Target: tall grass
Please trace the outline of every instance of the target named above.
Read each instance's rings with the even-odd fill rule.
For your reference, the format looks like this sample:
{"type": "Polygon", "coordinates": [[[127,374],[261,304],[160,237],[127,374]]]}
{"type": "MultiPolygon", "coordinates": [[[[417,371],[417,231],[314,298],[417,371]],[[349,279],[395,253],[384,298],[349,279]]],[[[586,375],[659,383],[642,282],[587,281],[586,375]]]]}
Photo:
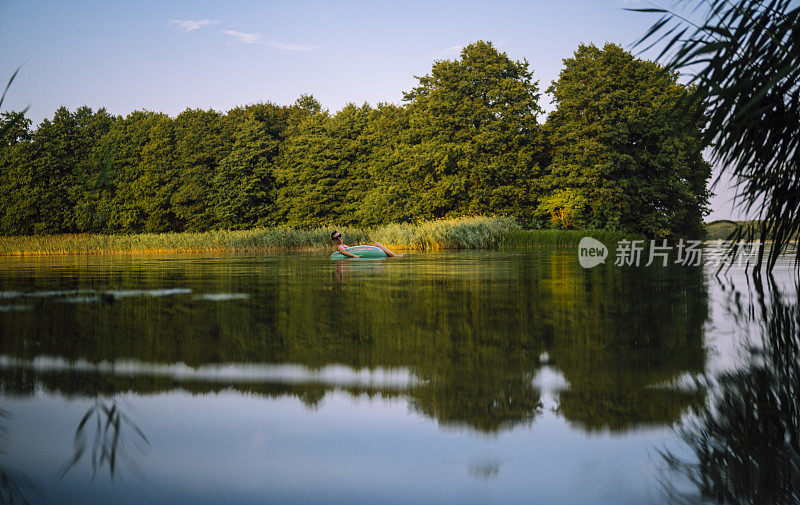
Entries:
{"type": "Polygon", "coordinates": [[[299,229],[283,227],[231,231],[219,230],[197,233],[130,234],[125,235],[73,234],[37,236],[0,237],[0,255],[114,254],[203,252],[255,252],[285,250],[324,250],[331,247],[330,233],[335,229],[341,232],[348,244],[360,244],[378,241],[390,247],[400,249],[471,249],[527,247],[575,247],[583,236],[590,235],[608,244],[631,236],[613,232],[591,231],[523,230],[512,218],[478,216],[420,222],[416,224],[402,223],[389,224],[370,229],[331,226],[311,229],[299,229]]]}
{"type": "MultiPolygon", "coordinates": [[[[216,252],[250,252],[274,250],[305,250],[322,249],[330,244],[330,230],[322,228],[308,230],[278,227],[269,229],[238,230],[234,231],[218,230],[199,233],[184,232],[180,233],[109,235],[89,234],[73,234],[38,236],[0,237],[0,255],[98,254],[129,253],[216,252]]],[[[340,231],[353,241],[360,242],[368,238],[364,231],[342,227],[340,231]]]]}
{"type": "Polygon", "coordinates": [[[521,247],[549,247],[556,248],[577,247],[583,237],[592,237],[609,246],[623,240],[644,239],[644,236],[622,232],[598,230],[558,230],[554,229],[524,230],[519,229],[504,233],[501,246],[506,248],[521,247]]]}
{"type": "Polygon", "coordinates": [[[502,246],[506,233],[521,229],[513,218],[505,217],[485,217],[479,216],[427,221],[416,224],[402,223],[395,223],[381,226],[369,232],[370,239],[392,246],[400,248],[419,249],[469,249],[492,248],[502,246]]]}

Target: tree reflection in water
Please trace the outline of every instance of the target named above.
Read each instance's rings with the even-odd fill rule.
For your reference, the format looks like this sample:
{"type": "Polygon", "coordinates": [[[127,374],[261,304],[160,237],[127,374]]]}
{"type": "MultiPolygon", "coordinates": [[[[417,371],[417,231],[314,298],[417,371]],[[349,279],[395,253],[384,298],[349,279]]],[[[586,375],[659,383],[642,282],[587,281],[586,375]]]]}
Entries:
{"type": "Polygon", "coordinates": [[[685,475],[696,488],[696,494],[677,493],[668,475],[666,488],[673,501],[680,503],[772,504],[800,504],[800,309],[798,305],[800,286],[795,286],[794,300],[781,294],[771,279],[766,288],[756,285],[757,299],[750,303],[742,303],[742,293],[733,292],[731,300],[741,327],[757,333],[757,344],[749,348],[745,366],[715,378],[710,398],[699,414],[681,428],[681,436],[694,454],[694,461],[688,461],[668,451],[664,455],[670,471],[685,475]]]}
{"type": "Polygon", "coordinates": [[[31,268],[0,268],[0,277],[11,290],[22,293],[47,292],[60,283],[61,261],[76,269],[75,282],[61,287],[100,291],[125,288],[137,293],[181,287],[200,293],[249,293],[248,299],[214,303],[187,294],[127,297],[110,305],[41,297],[35,310],[5,314],[0,319],[0,354],[13,362],[0,370],[0,384],[6,394],[33,395],[38,389],[84,399],[128,393],[141,396],[181,389],[200,394],[228,388],[267,396],[294,395],[310,407],[317,406],[331,390],[346,388],[350,393],[406,398],[414,412],[436,420],[440,427],[494,433],[532,424],[544,412],[543,400],[548,399],[574,428],[593,433],[630,431],[644,426],[669,426],[703,399],[703,394],[665,387],[682,376],[701,374],[705,367],[704,330],[708,314],[708,292],[702,268],[676,266],[626,269],[610,264],[605,269],[584,270],[572,254],[527,251],[421,255],[402,262],[330,262],[327,258],[274,256],[267,265],[262,258],[234,257],[131,263],[104,259],[98,268],[55,258],[32,260],[31,268]],[[300,366],[311,371],[341,366],[353,370],[401,370],[413,375],[414,383],[404,390],[307,383],[287,385],[255,381],[196,381],[148,372],[149,367],[174,366],[200,367],[300,366]],[[534,382],[545,368],[554,370],[569,387],[544,393],[534,382]],[[134,374],[92,371],[94,364],[134,361],[141,370],[134,374]],[[33,367],[33,360],[57,356],[55,369],[33,367]],[[547,366],[539,360],[546,353],[547,366]]]}
{"type": "Polygon", "coordinates": [[[115,399],[106,400],[101,398],[96,398],[93,405],[88,409],[80,421],[75,433],[74,444],[74,452],[71,458],[62,468],[59,473],[59,478],[63,478],[86,455],[91,462],[93,479],[104,465],[108,467],[110,477],[113,481],[120,462],[127,463],[131,469],[136,470],[135,460],[127,453],[126,441],[130,438],[132,443],[138,451],[143,453],[145,445],[149,445],[148,439],[136,424],[124,413],[120,409],[115,399]],[[92,433],[91,447],[87,442],[88,432],[92,433]]]}

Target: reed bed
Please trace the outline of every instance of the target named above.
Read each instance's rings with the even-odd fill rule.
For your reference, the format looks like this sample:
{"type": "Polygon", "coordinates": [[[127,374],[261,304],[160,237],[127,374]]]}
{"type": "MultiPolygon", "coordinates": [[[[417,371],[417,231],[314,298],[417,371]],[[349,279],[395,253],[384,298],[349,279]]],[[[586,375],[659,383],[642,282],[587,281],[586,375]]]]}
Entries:
{"type": "Polygon", "coordinates": [[[415,224],[405,223],[390,224],[368,229],[329,226],[310,229],[301,229],[282,227],[245,230],[219,230],[197,233],[188,232],[178,233],[111,235],[87,234],[74,234],[0,237],[0,255],[126,254],[204,252],[244,252],[324,250],[331,247],[330,234],[335,228],[343,234],[348,244],[370,243],[378,241],[392,248],[424,250],[441,249],[481,249],[527,247],[575,247],[583,236],[590,235],[607,244],[631,237],[622,233],[597,231],[523,230],[512,218],[478,216],[426,221],[415,224]]]}
{"type": "Polygon", "coordinates": [[[643,236],[622,232],[599,230],[563,230],[549,229],[523,230],[511,230],[504,234],[501,246],[505,248],[524,247],[545,247],[558,248],[577,247],[583,237],[593,237],[609,247],[621,240],[632,240],[645,239],[643,236]]]}
{"type": "Polygon", "coordinates": [[[514,219],[509,217],[489,217],[477,216],[427,221],[416,224],[404,223],[395,223],[381,226],[369,232],[371,241],[378,241],[390,247],[392,246],[403,249],[472,249],[495,248],[502,246],[505,234],[521,229],[514,219]]]}
{"type": "MultiPolygon", "coordinates": [[[[0,255],[35,255],[165,253],[200,252],[253,252],[275,250],[314,250],[330,246],[330,230],[324,228],[310,229],[296,229],[279,227],[270,229],[234,230],[219,230],[197,233],[186,232],[181,233],[109,235],[85,234],[73,234],[37,236],[0,237],[0,255]]],[[[362,230],[339,228],[347,237],[354,241],[361,241],[369,238],[362,230]]]]}

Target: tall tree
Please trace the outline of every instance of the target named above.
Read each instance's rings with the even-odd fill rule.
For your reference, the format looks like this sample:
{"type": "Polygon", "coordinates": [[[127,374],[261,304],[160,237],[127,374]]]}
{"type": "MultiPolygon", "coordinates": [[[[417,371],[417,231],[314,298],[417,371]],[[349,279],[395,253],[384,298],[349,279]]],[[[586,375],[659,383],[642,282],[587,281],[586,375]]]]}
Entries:
{"type": "Polygon", "coordinates": [[[357,106],[349,104],[334,116],[324,113],[313,113],[306,116],[296,127],[293,134],[287,139],[278,173],[280,188],[278,195],[279,216],[281,220],[292,226],[318,226],[333,222],[348,224],[355,223],[360,201],[363,196],[363,187],[358,183],[363,180],[367,155],[360,137],[366,126],[370,112],[369,105],[357,106]]]}
{"type": "Polygon", "coordinates": [[[112,124],[121,118],[111,117],[103,107],[93,114],[88,110],[82,108],[76,111],[75,115],[82,133],[81,135],[86,143],[84,154],[74,168],[77,183],[71,190],[73,195],[74,207],[72,214],[72,228],[79,232],[105,232],[110,214],[110,204],[113,197],[111,153],[112,149],[108,137],[112,124]]]}
{"type": "Polygon", "coordinates": [[[26,166],[26,158],[32,136],[31,121],[19,112],[8,112],[0,114],[0,129],[3,133],[0,137],[0,192],[3,196],[0,206],[0,234],[23,234],[29,229],[30,223],[28,219],[33,219],[32,203],[25,193],[27,173],[26,166]]]}
{"type": "Polygon", "coordinates": [[[233,139],[230,131],[225,129],[219,113],[212,110],[188,109],[175,118],[176,147],[176,166],[179,179],[175,192],[170,199],[177,220],[176,225],[177,230],[205,231],[218,225],[214,208],[215,204],[214,181],[216,171],[220,162],[230,151],[233,139]]]}
{"type": "Polygon", "coordinates": [[[174,158],[176,150],[172,121],[167,115],[145,111],[137,111],[114,124],[107,139],[113,147],[113,163],[115,191],[109,223],[110,230],[124,232],[157,232],[175,230],[176,219],[171,206],[171,199],[178,185],[174,158]]]}
{"type": "Polygon", "coordinates": [[[412,221],[415,217],[411,212],[411,207],[419,196],[414,191],[413,180],[408,171],[407,160],[403,155],[404,151],[409,148],[409,113],[406,107],[384,104],[380,104],[371,111],[365,128],[358,140],[366,157],[358,186],[361,188],[361,203],[356,212],[357,222],[363,225],[371,226],[393,222],[412,221]]]}
{"type": "Polygon", "coordinates": [[[571,58],[565,59],[563,70],[548,91],[553,94],[557,108],[548,118],[546,132],[553,151],[553,159],[544,182],[547,193],[540,206],[553,225],[571,228],[601,228],[640,233],[653,237],[679,236],[700,237],[709,194],[706,188],[711,166],[702,159],[701,129],[703,118],[698,109],[676,113],[678,104],[688,95],[687,88],[677,83],[677,74],[666,72],[655,63],[638,59],[617,45],[607,43],[602,49],[589,45],[581,45],[571,58]]]}
{"type": "Polygon", "coordinates": [[[52,120],[45,119],[34,132],[29,143],[18,150],[13,185],[15,203],[9,205],[15,215],[8,219],[15,222],[11,227],[18,233],[59,233],[77,231],[78,227],[75,218],[75,205],[80,196],[81,176],[89,159],[94,142],[107,128],[107,115],[104,110],[98,113],[102,119],[98,119],[90,108],[82,107],[72,113],[63,106],[56,111],[52,120]]]}
{"type": "Polygon", "coordinates": [[[281,138],[270,134],[270,125],[251,116],[239,127],[230,153],[221,161],[214,178],[216,220],[223,228],[245,228],[257,225],[274,224],[274,170],[273,163],[277,155],[281,138]]]}
{"type": "Polygon", "coordinates": [[[535,180],[538,174],[537,156],[541,151],[541,138],[537,118],[540,113],[538,83],[533,81],[528,61],[513,61],[489,42],[478,41],[463,48],[459,59],[454,61],[439,61],[434,64],[430,74],[419,78],[419,85],[404,95],[411,114],[410,122],[412,147],[403,154],[409,165],[407,172],[415,179],[418,195],[412,212],[419,217],[440,217],[469,214],[503,213],[519,215],[527,222],[531,217],[529,210],[536,201],[535,180]]]}

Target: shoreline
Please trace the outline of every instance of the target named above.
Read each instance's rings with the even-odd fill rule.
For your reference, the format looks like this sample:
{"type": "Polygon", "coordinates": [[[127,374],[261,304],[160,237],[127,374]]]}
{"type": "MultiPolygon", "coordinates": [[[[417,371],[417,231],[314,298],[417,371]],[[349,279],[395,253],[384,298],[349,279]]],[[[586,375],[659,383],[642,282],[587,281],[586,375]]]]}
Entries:
{"type": "Polygon", "coordinates": [[[613,243],[622,239],[639,239],[643,237],[632,234],[599,230],[523,230],[512,218],[479,216],[421,222],[417,224],[395,223],[367,229],[328,226],[310,229],[299,229],[282,227],[245,230],[216,230],[201,232],[122,234],[118,235],[80,234],[18,236],[0,237],[0,257],[87,255],[110,255],[263,252],[308,252],[332,250],[329,238],[332,230],[339,230],[352,245],[379,242],[394,250],[406,251],[417,250],[496,249],[534,247],[575,247],[582,237],[591,236],[605,243],[613,243]]]}

